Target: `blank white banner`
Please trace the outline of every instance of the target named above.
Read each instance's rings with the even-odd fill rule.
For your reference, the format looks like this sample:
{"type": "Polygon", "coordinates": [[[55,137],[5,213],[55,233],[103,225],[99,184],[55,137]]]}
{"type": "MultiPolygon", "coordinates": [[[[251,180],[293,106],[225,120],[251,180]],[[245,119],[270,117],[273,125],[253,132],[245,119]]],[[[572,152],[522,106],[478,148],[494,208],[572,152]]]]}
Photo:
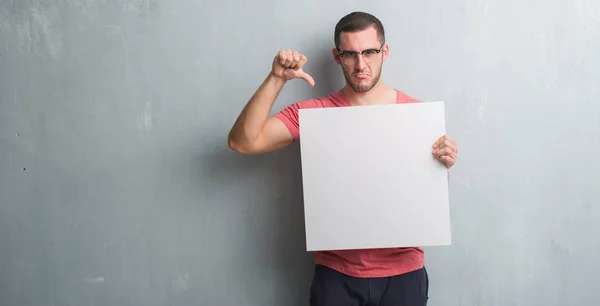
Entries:
{"type": "Polygon", "coordinates": [[[307,251],[377,248],[420,246],[451,245],[448,180],[447,168],[432,156],[432,144],[445,133],[445,117],[444,102],[421,102],[404,104],[304,109],[299,110],[301,154],[307,251]]]}

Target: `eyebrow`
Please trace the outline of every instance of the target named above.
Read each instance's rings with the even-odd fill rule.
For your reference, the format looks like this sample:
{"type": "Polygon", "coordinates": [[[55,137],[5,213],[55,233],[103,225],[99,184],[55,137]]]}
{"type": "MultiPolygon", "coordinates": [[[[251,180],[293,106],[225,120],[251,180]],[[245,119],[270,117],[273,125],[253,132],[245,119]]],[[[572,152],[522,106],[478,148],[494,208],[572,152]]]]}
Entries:
{"type": "Polygon", "coordinates": [[[378,50],[382,48],[380,47],[374,47],[366,49],[365,49],[362,51],[346,50],[337,49],[340,54],[345,53],[358,53],[371,50],[378,50]]]}

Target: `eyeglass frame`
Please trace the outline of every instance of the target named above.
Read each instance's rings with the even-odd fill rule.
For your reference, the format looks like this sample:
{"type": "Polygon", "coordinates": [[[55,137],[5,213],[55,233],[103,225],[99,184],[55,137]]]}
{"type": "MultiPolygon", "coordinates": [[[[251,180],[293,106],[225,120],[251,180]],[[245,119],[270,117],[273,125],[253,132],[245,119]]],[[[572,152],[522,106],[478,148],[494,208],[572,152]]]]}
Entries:
{"type": "Polygon", "coordinates": [[[346,51],[340,52],[339,48],[336,48],[337,52],[338,50],[338,55],[343,63],[346,65],[350,65],[345,62],[344,59],[345,56],[350,55],[356,59],[354,60],[358,60],[358,55],[363,55],[363,53],[368,52],[374,52],[378,54],[382,52],[384,45],[385,47],[385,42],[384,42],[379,49],[367,49],[359,52],[353,51],[346,51]]]}

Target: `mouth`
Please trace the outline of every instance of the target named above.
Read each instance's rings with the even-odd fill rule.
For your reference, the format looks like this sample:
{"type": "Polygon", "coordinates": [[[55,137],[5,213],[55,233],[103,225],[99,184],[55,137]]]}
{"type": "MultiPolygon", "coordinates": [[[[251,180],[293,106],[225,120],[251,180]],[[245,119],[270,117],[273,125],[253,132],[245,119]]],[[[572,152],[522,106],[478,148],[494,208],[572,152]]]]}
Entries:
{"type": "Polygon", "coordinates": [[[369,77],[370,76],[366,73],[358,73],[354,74],[355,78],[360,79],[365,79],[369,77]]]}

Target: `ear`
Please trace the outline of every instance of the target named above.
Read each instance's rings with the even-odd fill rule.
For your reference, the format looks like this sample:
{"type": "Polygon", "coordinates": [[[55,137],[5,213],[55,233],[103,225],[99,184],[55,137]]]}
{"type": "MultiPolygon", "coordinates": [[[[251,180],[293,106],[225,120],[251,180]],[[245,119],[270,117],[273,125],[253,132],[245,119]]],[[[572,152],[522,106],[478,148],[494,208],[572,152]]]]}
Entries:
{"type": "Polygon", "coordinates": [[[335,61],[338,65],[341,64],[340,58],[339,56],[336,48],[333,48],[332,50],[332,54],[335,61]]]}
{"type": "Polygon", "coordinates": [[[389,46],[386,42],[386,45],[385,43],[382,49],[383,57],[383,61],[385,61],[389,55],[389,46]]]}

